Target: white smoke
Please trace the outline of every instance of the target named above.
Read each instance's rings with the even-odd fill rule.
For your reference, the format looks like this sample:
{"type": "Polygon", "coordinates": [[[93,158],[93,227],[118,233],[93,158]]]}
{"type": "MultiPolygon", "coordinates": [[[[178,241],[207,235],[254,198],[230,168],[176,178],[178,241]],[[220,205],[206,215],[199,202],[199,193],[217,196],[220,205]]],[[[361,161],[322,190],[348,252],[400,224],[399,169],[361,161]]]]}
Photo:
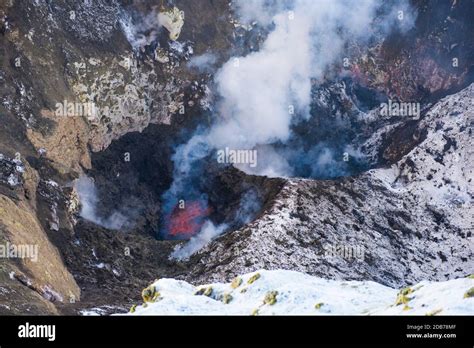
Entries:
{"type": "MultiPolygon", "coordinates": [[[[335,63],[343,60],[344,45],[349,41],[366,41],[374,35],[384,34],[400,22],[405,29],[413,23],[406,2],[400,2],[396,8],[382,9],[383,3],[375,0],[346,1],[340,0],[297,0],[293,1],[239,0],[234,5],[243,22],[257,21],[266,25],[273,23],[273,29],[268,35],[260,50],[242,57],[234,57],[224,64],[215,77],[217,91],[221,98],[218,108],[219,120],[210,130],[205,140],[199,136],[210,148],[221,149],[227,147],[239,149],[250,149],[261,146],[263,152],[270,155],[275,168],[269,166],[270,160],[258,167],[263,171],[250,170],[253,174],[287,176],[293,174],[282,154],[267,148],[277,142],[285,143],[291,135],[291,127],[298,117],[305,119],[310,118],[311,90],[313,81],[322,81],[328,68],[335,63]],[[398,19],[398,9],[404,10],[404,22],[398,19]],[[377,10],[386,15],[379,15],[375,21],[377,10]]],[[[260,161],[265,156],[259,156],[260,161]]]]}
{"type": "Polygon", "coordinates": [[[184,246],[176,248],[170,256],[170,259],[185,260],[189,258],[193,254],[209,243],[218,236],[222,234],[226,230],[228,226],[226,224],[222,224],[216,227],[211,221],[206,221],[202,227],[199,233],[191,238],[184,246]]]}
{"type": "Polygon", "coordinates": [[[257,175],[266,176],[271,178],[278,177],[291,177],[293,174],[293,168],[290,166],[285,157],[275,151],[275,149],[270,145],[257,145],[254,150],[257,151],[258,157],[257,166],[252,166],[247,163],[239,164],[234,164],[234,167],[248,174],[253,175],[257,175]]]}
{"type": "Polygon", "coordinates": [[[78,194],[81,206],[80,216],[86,219],[86,220],[93,221],[97,220],[96,212],[96,208],[99,200],[97,195],[97,191],[93,180],[85,176],[81,176],[75,183],[75,189],[78,194]]]}
{"type": "MultiPolygon", "coordinates": [[[[395,27],[405,31],[414,23],[406,1],[402,0],[392,8],[378,0],[305,0],[283,1],[257,0],[239,0],[232,3],[243,24],[256,22],[270,31],[260,50],[241,57],[232,57],[218,72],[215,77],[216,91],[220,98],[217,105],[218,119],[207,133],[199,132],[186,144],[179,146],[173,159],[175,163],[174,182],[168,194],[174,196],[185,189],[181,184],[193,170],[195,162],[207,156],[214,149],[258,149],[259,162],[256,168],[243,165],[238,168],[252,174],[275,176],[291,176],[293,172],[285,155],[305,157],[305,150],[277,151],[272,144],[283,144],[290,138],[292,125],[300,119],[310,119],[311,91],[314,83],[321,83],[329,67],[344,60],[344,46],[349,42],[368,42],[371,38],[383,36],[395,27]],[[404,12],[404,23],[398,19],[399,10],[404,12]]],[[[172,257],[186,258],[225,230],[225,226],[215,226],[208,221],[199,234],[182,248],[174,252],[172,257]]],[[[314,148],[316,165],[325,166],[335,164],[334,156],[330,149],[316,152],[314,148]]]]}
{"type": "Polygon", "coordinates": [[[99,200],[97,190],[94,181],[90,178],[86,176],[81,176],[75,183],[75,189],[78,194],[81,206],[80,216],[89,221],[106,228],[116,230],[129,227],[130,223],[128,218],[123,214],[117,211],[114,212],[106,218],[100,217],[97,213],[97,207],[99,200]]]}
{"type": "Polygon", "coordinates": [[[135,11],[128,12],[126,11],[122,11],[119,17],[119,23],[125,36],[134,50],[141,49],[157,41],[161,31],[168,25],[168,17],[164,16],[160,16],[160,8],[154,5],[149,12],[145,14],[135,11]]]}
{"type": "Polygon", "coordinates": [[[287,7],[290,1],[286,0],[274,1],[276,0],[245,0],[241,1],[233,1],[232,4],[234,11],[238,14],[240,22],[247,25],[253,23],[251,22],[257,21],[259,25],[265,26],[269,25],[273,22],[273,17],[276,13],[281,12],[287,7]]]}
{"type": "MultiPolygon", "coordinates": [[[[170,256],[170,259],[185,260],[189,259],[189,257],[226,231],[229,227],[229,225],[224,223],[217,226],[208,220],[202,226],[199,233],[194,236],[185,244],[176,248],[170,256]]],[[[259,209],[261,203],[257,194],[254,190],[249,190],[244,193],[241,199],[235,216],[234,223],[245,224],[249,223],[254,217],[255,212],[259,209]]]]}
{"type": "Polygon", "coordinates": [[[217,61],[217,57],[215,54],[211,53],[204,53],[204,54],[191,58],[187,64],[188,68],[193,68],[198,70],[201,72],[210,72],[217,61]]]}
{"type": "Polygon", "coordinates": [[[250,190],[244,193],[239,203],[239,207],[234,218],[234,222],[244,225],[250,223],[255,217],[255,213],[259,210],[261,206],[261,202],[255,190],[250,190]]]}
{"type": "Polygon", "coordinates": [[[122,29],[122,30],[133,49],[140,49],[152,43],[157,39],[161,25],[158,20],[158,12],[153,9],[150,13],[140,16],[140,21],[133,18],[133,16],[126,12],[122,12],[119,19],[119,23],[122,29]]]}

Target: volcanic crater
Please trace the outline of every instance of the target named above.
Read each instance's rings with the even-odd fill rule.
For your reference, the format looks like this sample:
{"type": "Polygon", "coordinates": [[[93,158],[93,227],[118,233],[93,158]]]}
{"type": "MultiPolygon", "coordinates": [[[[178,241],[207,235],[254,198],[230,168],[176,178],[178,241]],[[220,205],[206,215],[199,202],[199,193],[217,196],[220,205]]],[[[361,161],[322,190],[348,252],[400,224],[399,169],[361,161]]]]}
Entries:
{"type": "Polygon", "coordinates": [[[156,278],[184,279],[196,284],[213,281],[229,281],[235,276],[263,268],[296,270],[325,278],[351,280],[373,280],[389,286],[402,286],[425,279],[442,280],[474,273],[472,262],[472,207],[472,168],[462,164],[472,162],[473,58],[473,7],[464,2],[410,1],[418,13],[413,28],[406,32],[395,31],[382,41],[347,44],[343,51],[353,62],[348,68],[339,60],[311,89],[310,118],[294,117],[289,138],[272,142],[273,149],[288,160],[289,175],[261,175],[217,162],[214,148],[191,164],[191,170],[178,191],[169,193],[180,174],[176,155],[178,147],[213,127],[220,97],[208,98],[217,87],[214,80],[217,69],[231,58],[259,52],[274,27],[246,27],[234,21],[235,14],[227,1],[170,1],[187,14],[178,44],[170,42],[168,30],[148,28],[130,39],[132,23],[160,10],[158,2],[96,0],[89,7],[78,2],[0,5],[0,58],[5,63],[0,71],[1,91],[0,117],[9,127],[0,127],[0,190],[0,240],[21,234],[11,218],[19,205],[25,213],[20,222],[31,227],[31,235],[45,236],[41,245],[58,251],[50,266],[65,277],[48,281],[41,272],[20,262],[0,262],[2,284],[12,292],[0,292],[0,303],[9,303],[10,309],[0,305],[0,313],[79,314],[90,308],[101,308],[101,314],[124,312],[140,299],[140,291],[156,278]],[[84,96],[105,105],[115,98],[127,99],[133,117],[105,117],[92,125],[80,118],[60,119],[51,116],[56,101],[84,96]],[[380,118],[379,105],[390,100],[420,102],[420,116],[380,118]],[[177,259],[170,256],[196,237],[208,221],[223,229],[186,258],[177,259]],[[365,248],[365,261],[324,258],[325,245],[358,245],[365,248]],[[191,56],[215,53],[213,66],[201,72],[186,65],[191,56]],[[35,28],[39,40],[35,46],[17,28],[35,28]],[[75,185],[82,176],[90,180],[84,197],[75,185]],[[71,24],[67,17],[73,9],[83,21],[71,24]],[[94,218],[84,216],[83,207],[91,203],[94,218]],[[56,300],[48,298],[50,286],[59,292],[56,300]],[[110,217],[123,220],[119,227],[109,225],[110,217]],[[454,56],[460,58],[460,66],[455,69],[450,65],[454,56]],[[128,70],[124,68],[124,57],[136,63],[128,70]],[[22,167],[13,160],[16,153],[21,153],[22,167]],[[16,57],[21,56],[23,70],[15,66],[16,57]],[[29,306],[19,302],[17,297],[31,299],[29,306]],[[142,98],[148,100],[145,108],[137,106],[142,98]],[[168,52],[166,64],[159,49],[168,52]],[[54,35],[53,47],[48,35],[54,35]]]}

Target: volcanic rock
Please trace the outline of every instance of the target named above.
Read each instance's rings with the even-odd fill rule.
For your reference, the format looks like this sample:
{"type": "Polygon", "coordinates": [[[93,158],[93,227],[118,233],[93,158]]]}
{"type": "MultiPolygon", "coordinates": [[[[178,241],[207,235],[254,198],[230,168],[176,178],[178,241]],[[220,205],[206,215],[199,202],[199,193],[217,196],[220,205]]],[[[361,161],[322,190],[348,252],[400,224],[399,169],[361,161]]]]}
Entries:
{"type": "Polygon", "coordinates": [[[388,286],[399,287],[426,279],[443,280],[465,276],[474,272],[472,234],[474,227],[472,210],[474,187],[472,182],[473,170],[473,141],[471,136],[474,118],[473,103],[474,83],[465,89],[440,101],[417,124],[416,129],[427,133],[424,140],[391,166],[372,170],[354,177],[331,180],[288,179],[270,206],[259,218],[240,229],[229,233],[214,241],[190,260],[190,273],[183,278],[198,283],[217,281],[229,281],[237,275],[261,269],[288,269],[326,278],[345,280],[372,280],[388,286]],[[337,251],[345,249],[363,248],[363,258],[347,257],[337,251]]]}

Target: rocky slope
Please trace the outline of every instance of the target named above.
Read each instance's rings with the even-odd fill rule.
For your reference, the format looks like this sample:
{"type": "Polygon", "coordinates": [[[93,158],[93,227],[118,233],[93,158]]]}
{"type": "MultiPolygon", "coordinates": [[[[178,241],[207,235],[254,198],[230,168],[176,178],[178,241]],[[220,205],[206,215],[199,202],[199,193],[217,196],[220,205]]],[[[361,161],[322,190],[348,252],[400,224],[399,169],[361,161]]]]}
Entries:
{"type": "MultiPolygon", "coordinates": [[[[227,19],[228,3],[207,1],[198,3],[185,1],[175,4],[179,14],[201,13],[198,17],[190,15],[179,32],[171,26],[161,26],[155,21],[159,13],[175,9],[174,4],[162,10],[159,2],[127,1],[99,1],[86,2],[68,1],[0,1],[0,128],[0,239],[6,243],[37,245],[41,256],[36,263],[23,259],[0,258],[2,286],[0,305],[1,313],[57,313],[57,306],[87,300],[87,296],[82,298],[76,280],[88,279],[86,270],[72,258],[76,230],[80,232],[83,225],[76,226],[80,205],[72,182],[92,166],[92,153],[106,149],[113,140],[131,132],[143,131],[149,124],[165,124],[165,132],[172,136],[188,121],[184,117],[205,109],[208,75],[196,69],[189,69],[186,64],[192,54],[198,55],[210,50],[216,52],[216,62],[226,59],[233,26],[227,19]],[[170,29],[174,36],[170,40],[170,29]]],[[[148,232],[148,239],[144,243],[138,233],[125,246],[119,235],[116,246],[120,245],[120,257],[124,256],[124,249],[138,250],[139,245],[157,242],[148,232]]],[[[95,265],[92,248],[100,249],[101,241],[90,249],[80,248],[80,258],[92,256],[92,260],[83,264],[101,272],[95,265]]],[[[134,258],[127,275],[143,263],[134,258]]],[[[144,286],[143,274],[138,274],[139,288],[144,286]]],[[[118,156],[123,159],[124,153],[135,152],[129,147],[118,156]]],[[[115,280],[116,275],[107,267],[108,276],[115,280]]],[[[155,258],[154,254],[148,254],[146,264],[155,258]]],[[[104,245],[111,243],[104,235],[101,240],[104,245]]],[[[109,258],[119,253],[111,247],[109,258]]],[[[157,207],[150,202],[149,211],[153,212],[157,207]]],[[[80,284],[84,290],[89,285],[80,284]]]]}
{"type": "MultiPolygon", "coordinates": [[[[191,272],[184,278],[199,282],[229,280],[237,275],[261,269],[290,269],[333,279],[371,280],[390,286],[399,287],[426,279],[443,280],[469,275],[474,272],[472,235],[474,228],[474,220],[472,212],[474,189],[472,165],[473,161],[474,83],[460,92],[444,98],[422,117],[413,136],[424,134],[419,144],[388,168],[374,169],[354,177],[331,180],[288,179],[271,206],[262,216],[243,228],[219,238],[192,258],[191,272]]],[[[382,136],[389,136],[389,127],[382,136]]]]}
{"type": "Polygon", "coordinates": [[[6,177],[2,182],[0,200],[0,238],[3,248],[0,260],[1,297],[0,313],[20,314],[25,313],[57,313],[54,303],[80,300],[80,290],[74,278],[63,262],[60,252],[48,237],[45,227],[41,223],[37,214],[38,204],[36,199],[40,192],[40,187],[53,184],[43,182],[36,171],[28,165],[21,164],[20,160],[2,157],[2,179],[6,177]],[[26,247],[31,252],[19,254],[11,250],[10,245],[20,248],[26,247]],[[10,254],[6,254],[5,250],[10,250],[10,254]]]}

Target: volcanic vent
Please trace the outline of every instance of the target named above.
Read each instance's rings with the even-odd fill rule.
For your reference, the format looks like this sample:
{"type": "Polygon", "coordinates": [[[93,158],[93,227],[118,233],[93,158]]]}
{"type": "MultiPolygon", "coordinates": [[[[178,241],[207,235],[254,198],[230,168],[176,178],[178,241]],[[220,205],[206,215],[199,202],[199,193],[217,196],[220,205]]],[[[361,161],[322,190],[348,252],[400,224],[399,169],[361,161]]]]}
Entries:
{"type": "MultiPolygon", "coordinates": [[[[107,221],[106,216],[123,216],[131,221],[130,227],[160,239],[185,240],[199,236],[203,245],[220,234],[240,228],[263,213],[286,177],[329,179],[357,175],[387,162],[381,154],[385,145],[377,132],[380,128],[400,124],[400,118],[381,119],[379,106],[391,101],[384,91],[370,86],[370,82],[361,71],[360,51],[369,51],[393,31],[402,38],[412,28],[416,11],[409,11],[405,21],[398,21],[393,15],[393,8],[368,1],[361,7],[343,3],[321,8],[313,3],[303,1],[288,8],[299,20],[287,19],[285,10],[274,5],[266,8],[271,19],[267,22],[261,18],[259,24],[238,32],[233,54],[238,55],[221,60],[222,66],[217,69],[208,65],[209,56],[188,64],[189,74],[197,73],[202,83],[187,85],[183,102],[190,106],[196,103],[191,97],[197,90],[204,91],[208,108],[187,107],[183,118],[179,115],[171,119],[171,125],[150,126],[141,134],[130,133],[117,140],[103,152],[93,155],[93,168],[89,174],[95,178],[99,194],[98,221],[107,221]],[[215,160],[224,149],[239,152],[255,152],[255,160],[222,164],[215,160]],[[117,163],[116,159],[126,153],[130,154],[130,163],[117,163]]],[[[190,59],[191,54],[185,30],[181,49],[158,32],[151,33],[146,27],[136,27],[131,32],[131,44],[140,46],[138,59],[146,61],[151,53],[168,46],[170,63],[176,64],[190,59]]],[[[236,6],[235,13],[244,23],[249,22],[264,9],[236,6]]],[[[424,139],[420,133],[410,147],[424,139]]],[[[408,11],[410,4],[403,2],[399,7],[408,11]]]]}
{"type": "MultiPolygon", "coordinates": [[[[103,217],[117,212],[134,219],[132,228],[162,240],[193,240],[196,244],[187,256],[223,233],[237,230],[256,219],[267,209],[278,191],[289,178],[334,179],[361,175],[371,169],[394,163],[425,139],[426,131],[417,127],[430,105],[425,92],[411,91],[414,107],[409,113],[383,114],[383,105],[403,105],[402,98],[390,89],[390,83],[376,85],[387,73],[384,66],[377,65],[381,59],[396,59],[407,39],[419,35],[414,29],[417,13],[408,2],[401,2],[397,8],[367,0],[361,7],[342,2],[322,8],[309,1],[302,1],[284,8],[262,4],[251,7],[236,5],[234,14],[243,22],[237,31],[234,46],[223,59],[208,53],[190,59],[193,54],[185,35],[179,49],[158,33],[146,34],[146,40],[132,41],[145,46],[139,52],[138,59],[145,60],[162,46],[168,46],[172,53],[169,57],[172,64],[192,59],[185,70],[188,75],[198,73],[201,82],[188,85],[182,102],[195,106],[191,96],[198,88],[207,106],[203,108],[189,107],[184,114],[172,118],[169,125],[150,126],[141,134],[130,133],[117,140],[106,150],[93,156],[93,169],[89,174],[95,178],[101,196],[98,211],[103,217]],[[219,153],[229,151],[255,153],[253,161],[219,161],[219,153]],[[109,161],[131,151],[132,165],[114,162],[114,170],[110,170],[109,161]],[[384,47],[386,37],[398,49],[390,50],[384,47]],[[253,21],[263,10],[268,11],[268,17],[259,17],[257,26],[253,21]],[[131,211],[123,211],[128,202],[137,202],[131,211]],[[395,149],[388,139],[405,143],[395,149]],[[406,14],[402,22],[395,14],[401,11],[406,14]],[[287,16],[287,9],[300,20],[296,21],[287,16]]],[[[418,47],[407,47],[418,54],[418,47]]]]}

